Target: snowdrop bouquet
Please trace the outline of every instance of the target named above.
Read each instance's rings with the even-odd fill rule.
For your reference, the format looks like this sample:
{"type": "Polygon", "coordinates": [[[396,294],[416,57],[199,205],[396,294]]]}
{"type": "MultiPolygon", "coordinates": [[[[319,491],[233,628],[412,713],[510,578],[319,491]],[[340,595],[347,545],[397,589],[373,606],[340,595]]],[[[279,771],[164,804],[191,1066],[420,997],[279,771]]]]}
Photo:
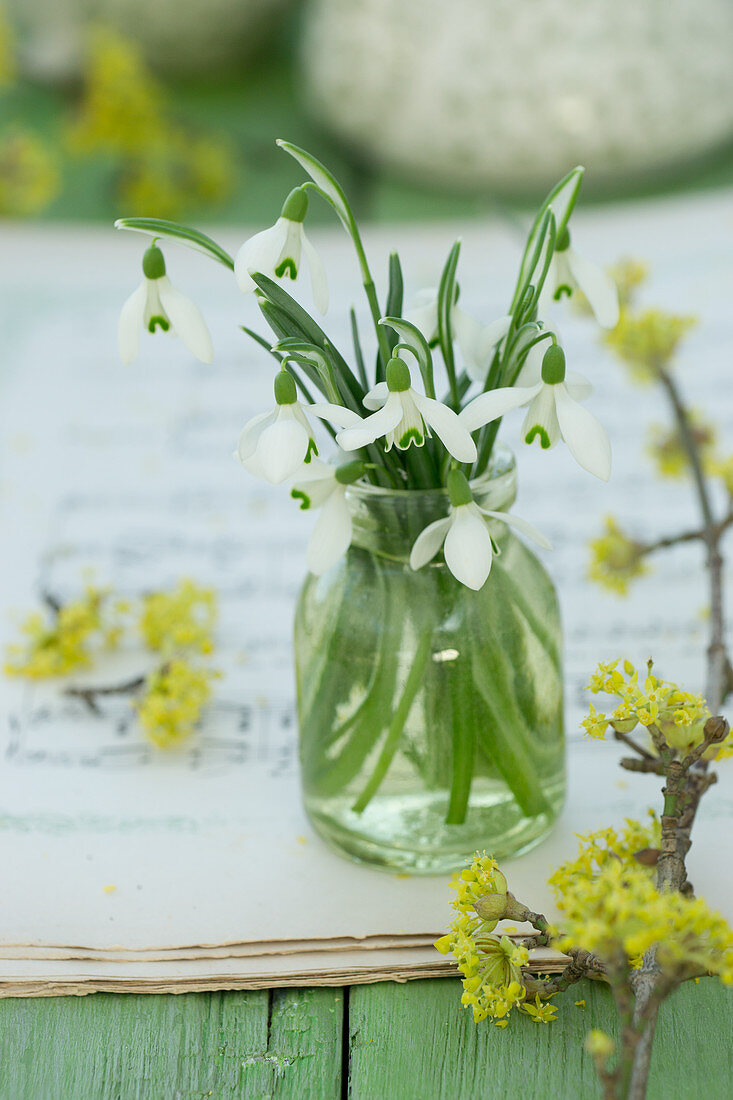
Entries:
{"type": "MultiPolygon", "coordinates": [[[[212,343],[202,314],[168,279],[160,241],[171,238],[197,249],[231,269],[241,291],[253,294],[274,338],[243,330],[274,358],[273,403],[245,424],[235,453],[249,474],[274,484],[287,482],[303,510],[318,510],[306,557],[311,578],[323,577],[323,584],[302,597],[296,631],[301,736],[316,748],[301,751],[307,787],[310,773],[320,794],[308,810],[334,843],[344,846],[323,823],[337,802],[341,832],[362,829],[370,811],[377,829],[385,814],[374,809],[404,765],[425,775],[415,756],[429,756],[441,822],[460,826],[468,820],[476,747],[449,734],[452,747],[441,765],[426,748],[425,724],[440,723],[435,701],[425,701],[427,669],[445,662],[459,681],[436,694],[470,695],[486,670],[486,630],[501,601],[506,612],[491,634],[522,632],[518,611],[543,631],[518,594],[531,604],[534,581],[521,571],[542,569],[509,529],[548,549],[550,544],[537,529],[507,511],[513,499],[514,462],[495,444],[501,418],[513,409],[526,408],[521,437],[547,450],[564,441],[579,465],[603,480],[610,475],[610,445],[604,429],[584,404],[592,389],[584,377],[567,370],[564,349],[546,319],[549,303],[580,287],[601,325],[614,326],[619,310],[611,277],[574,251],[568,226],[582,179],[582,168],[573,169],[545,198],[530,230],[507,313],[485,323],[463,311],[457,278],[460,241],[449,252],[437,289],[424,291],[408,306],[403,300],[403,272],[397,252],[390,255],[386,296],[380,301],[354,214],[337,179],[305,150],[279,141],[310,177],[287,196],[276,223],[244,242],[235,258],[200,231],[157,219],[121,219],[116,225],[154,238],[143,256],[143,281],[121,310],[119,349],[126,364],[136,358],[141,330],[173,332],[202,362],[212,361],[212,343]],[[326,314],[329,296],[325,267],[303,228],[313,193],[329,203],[353,243],[368,306],[373,351],[367,345],[355,310],[350,310],[351,349],[340,350],[314,317],[285,288],[308,271],[315,312],[326,314]],[[447,636],[452,601],[471,617],[475,653],[447,636]],[[493,592],[492,603],[461,604],[446,575],[471,592],[493,592]],[[515,593],[504,601],[500,581],[486,583],[500,551],[507,557],[503,572],[515,593]],[[319,440],[329,433],[335,444],[336,461],[323,462],[319,440]],[[362,626],[354,601],[357,588],[369,614],[362,626]],[[372,771],[360,787],[358,777],[371,761],[372,771]],[[409,734],[420,709],[420,732],[409,734]],[[370,555],[369,578],[362,560],[370,555]],[[415,574],[425,575],[422,591],[415,574]]],[[[528,731],[543,723],[562,733],[555,595],[543,572],[536,598],[545,620],[544,645],[553,665],[553,690],[540,689],[530,669],[521,674],[534,685],[532,702],[517,699],[517,675],[498,692],[492,678],[508,646],[503,642],[484,685],[489,713],[473,718],[480,729],[494,728],[494,747],[485,746],[485,772],[506,786],[524,818],[550,821],[555,812],[543,796],[529,741],[519,755],[511,731],[519,715],[528,731]]],[[[446,720],[448,731],[467,722],[462,700],[446,720]]],[[[476,846],[458,837],[459,852],[476,846]]],[[[439,869],[428,858],[421,869],[439,869]]]]}

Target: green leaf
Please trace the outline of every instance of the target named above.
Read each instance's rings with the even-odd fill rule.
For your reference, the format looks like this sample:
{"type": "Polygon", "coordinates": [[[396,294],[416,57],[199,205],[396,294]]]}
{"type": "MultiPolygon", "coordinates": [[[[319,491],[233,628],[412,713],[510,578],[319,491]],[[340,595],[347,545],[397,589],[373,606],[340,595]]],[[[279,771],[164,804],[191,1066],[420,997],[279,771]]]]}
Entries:
{"type": "Polygon", "coordinates": [[[432,357],[429,346],[422,332],[411,322],[399,317],[388,316],[381,319],[379,323],[393,329],[402,340],[402,342],[394,345],[394,351],[405,346],[416,356],[427,396],[434,398],[435,394],[432,357]]]}
{"type": "Polygon", "coordinates": [[[354,227],[354,220],[344,192],[341,186],[329,170],[319,161],[308,152],[282,139],[278,139],[276,144],[294,158],[307,173],[324,199],[332,206],[347,230],[351,233],[354,227]]]}
{"type": "Polygon", "coordinates": [[[367,378],[364,358],[361,346],[357,320],[355,310],[351,307],[350,314],[351,332],[354,352],[359,378],[366,393],[370,388],[367,378]]]}
{"type": "Polygon", "coordinates": [[[184,243],[205,254],[209,255],[230,269],[234,270],[234,260],[226,251],[211,238],[197,230],[166,220],[150,218],[120,218],[114,223],[116,229],[134,231],[155,237],[163,237],[184,243]]]}
{"type": "MultiPolygon", "coordinates": [[[[320,349],[333,365],[336,383],[347,405],[361,415],[363,411],[362,403],[365,392],[343,358],[317,323],[284,289],[271,279],[259,273],[253,273],[252,277],[266,299],[277,311],[277,328],[271,325],[275,314],[269,309],[265,315],[279,339],[294,337],[320,349]]],[[[264,303],[260,302],[261,310],[264,303]]]]}
{"type": "Polygon", "coordinates": [[[517,285],[510,312],[514,312],[514,308],[525,287],[531,280],[529,276],[531,265],[530,257],[534,255],[537,239],[547,212],[552,207],[556,225],[556,234],[559,235],[566,226],[575,205],[585,169],[579,165],[570,172],[552,188],[541,205],[536,216],[528,237],[520,267],[517,285]]]}
{"type": "Polygon", "coordinates": [[[455,361],[453,351],[453,336],[451,326],[451,312],[456,299],[456,273],[461,244],[459,239],[454,244],[448,256],[441,278],[438,293],[438,339],[448,375],[452,405],[454,409],[458,409],[458,394],[455,361]]]}
{"type": "MultiPolygon", "coordinates": [[[[401,317],[403,308],[404,285],[400,261],[397,253],[390,253],[389,265],[389,275],[388,292],[386,302],[386,314],[392,317],[401,317]]],[[[378,355],[376,372],[378,381],[384,380],[383,373],[384,369],[380,357],[378,355]]],[[[387,333],[390,351],[394,351],[397,338],[393,333],[387,333]]]]}

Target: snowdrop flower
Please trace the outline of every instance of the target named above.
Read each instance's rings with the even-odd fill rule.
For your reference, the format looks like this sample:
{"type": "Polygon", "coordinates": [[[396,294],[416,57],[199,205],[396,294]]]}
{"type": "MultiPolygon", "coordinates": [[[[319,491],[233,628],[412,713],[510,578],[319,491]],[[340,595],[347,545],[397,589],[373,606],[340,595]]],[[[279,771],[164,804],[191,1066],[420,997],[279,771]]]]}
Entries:
{"type": "Polygon", "coordinates": [[[538,300],[538,313],[544,316],[551,301],[558,300],[565,294],[569,296],[577,288],[585,295],[599,325],[612,330],[618,322],[619,314],[618,293],[614,280],[599,266],[581,257],[570,245],[570,232],[565,228],[556,242],[555,249],[543,287],[538,300]]]}
{"type": "Polygon", "coordinates": [[[296,473],[304,462],[308,463],[317,449],[306,415],[297,397],[294,379],[287,371],[283,370],[275,376],[274,391],[276,405],[273,410],[257,415],[245,425],[239,439],[236,455],[249,472],[274,484],[279,484],[296,473]]]}
{"type": "Polygon", "coordinates": [[[410,555],[410,567],[416,571],[432,560],[443,546],[446,565],[459,582],[474,590],[482,588],[490,573],[494,552],[494,547],[486,518],[500,521],[516,529],[545,549],[551,549],[551,544],[542,534],[524,520],[506,513],[484,509],[475,503],[468,481],[461,471],[453,470],[448,474],[447,487],[450,503],[450,515],[427,526],[416,539],[410,555]]]}
{"type": "Polygon", "coordinates": [[[320,513],[313,529],[307,549],[307,565],[310,572],[320,576],[334,565],[348,549],[352,536],[352,522],[350,510],[346,497],[346,486],[364,476],[365,464],[358,460],[339,467],[333,467],[315,458],[296,475],[291,495],[295,499],[300,500],[302,509],[319,508],[320,513]]]}
{"type": "Polygon", "coordinates": [[[167,276],[164,258],[160,249],[153,245],[145,251],[142,264],[144,277],[142,283],[125,302],[119,318],[118,337],[119,352],[123,363],[128,366],[138,357],[141,328],[153,333],[157,328],[179,337],[190,352],[202,362],[211,363],[213,356],[213,348],[210,334],[200,310],[192,301],[173,286],[167,276]]]}
{"type": "MultiPolygon", "coordinates": [[[[469,377],[474,381],[484,381],[493,350],[507,333],[512,321],[512,315],[501,317],[487,326],[482,326],[479,321],[462,310],[456,301],[451,310],[450,318],[452,330],[456,337],[469,377]]],[[[429,344],[433,345],[438,339],[438,292],[434,287],[419,292],[415,299],[415,306],[406,313],[405,319],[411,322],[422,332],[429,344]]]]}
{"type": "Polygon", "coordinates": [[[561,437],[580,466],[604,481],[609,479],[611,468],[611,449],[607,434],[596,418],[578,403],[592,393],[592,387],[582,376],[570,374],[566,377],[564,352],[554,343],[544,352],[538,378],[536,374],[536,359],[524,367],[518,379],[526,384],[495,389],[481,394],[468,404],[459,416],[469,431],[499,418],[512,409],[527,405],[528,409],[522,428],[523,440],[529,444],[537,437],[543,449],[552,448],[561,437]]]}
{"type": "Polygon", "coordinates": [[[256,285],[251,276],[253,272],[264,274],[271,278],[281,279],[285,277],[295,280],[300,270],[302,252],[308,262],[313,298],[317,308],[323,315],[327,311],[329,298],[327,281],[324,267],[318,254],[306,236],[303,225],[308,206],[307,194],[303,188],[296,188],[289,195],[282,208],[281,215],[273,226],[257,234],[244,243],[235,257],[234,274],[240,289],[246,293],[256,290],[256,285]]]}
{"type": "Polygon", "coordinates": [[[337,442],[346,452],[362,448],[384,437],[386,451],[394,445],[404,451],[412,444],[421,447],[432,429],[452,456],[461,462],[474,462],[477,454],[474,442],[456,413],[438,401],[423,395],[412,389],[410,371],[406,363],[398,358],[392,358],[387,365],[386,381],[377,384],[364,398],[365,407],[376,411],[364,419],[338,405],[323,404],[313,407],[313,412],[345,429],[337,434],[337,442]]]}

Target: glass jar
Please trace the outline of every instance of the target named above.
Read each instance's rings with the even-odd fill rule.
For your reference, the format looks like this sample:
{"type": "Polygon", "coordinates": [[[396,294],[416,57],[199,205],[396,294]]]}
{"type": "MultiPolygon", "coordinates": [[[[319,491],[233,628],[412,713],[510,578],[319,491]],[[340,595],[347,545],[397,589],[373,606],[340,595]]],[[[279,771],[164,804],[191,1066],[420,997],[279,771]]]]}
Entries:
{"type": "MultiPolygon", "coordinates": [[[[549,832],[564,798],[563,691],[560,620],[555,587],[538,558],[502,522],[488,521],[497,551],[489,577],[480,592],[466,588],[451,575],[441,556],[417,572],[409,567],[409,554],[416,537],[428,524],[448,514],[449,504],[445,490],[393,491],[358,482],[346,491],[353,517],[353,541],[346,556],[323,576],[305,578],[295,618],[295,653],[304,805],[317,832],[336,850],[363,862],[412,873],[451,873],[478,848],[501,859],[528,850],[549,832]]],[[[516,465],[510,451],[499,446],[486,473],[471,484],[477,504],[493,510],[508,510],[516,495],[516,465]]]]}

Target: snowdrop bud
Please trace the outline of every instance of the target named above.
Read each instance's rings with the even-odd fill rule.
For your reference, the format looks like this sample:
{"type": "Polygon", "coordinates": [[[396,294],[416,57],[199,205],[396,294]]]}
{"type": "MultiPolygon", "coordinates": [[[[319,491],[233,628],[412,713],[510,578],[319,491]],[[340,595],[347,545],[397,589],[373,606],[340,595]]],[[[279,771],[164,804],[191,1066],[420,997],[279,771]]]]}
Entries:
{"type": "Polygon", "coordinates": [[[277,405],[281,406],[297,404],[297,393],[295,383],[293,377],[286,371],[280,371],[276,376],[274,382],[274,394],[277,405]]]}
{"type": "Polygon", "coordinates": [[[362,460],[356,460],[340,466],[335,469],[334,473],[335,479],[342,485],[347,485],[352,484],[364,476],[367,466],[362,460]]]}
{"type": "Polygon", "coordinates": [[[393,358],[388,361],[386,372],[386,381],[389,392],[405,392],[411,388],[411,378],[409,369],[406,363],[402,360],[398,358],[393,358]]]}
{"type": "Polygon", "coordinates": [[[551,344],[545,353],[543,358],[541,372],[542,380],[545,384],[552,385],[559,384],[565,380],[566,367],[566,363],[564,351],[559,345],[551,344]]]}
{"type": "Polygon", "coordinates": [[[471,503],[473,498],[468,481],[463,472],[457,469],[452,469],[448,474],[446,483],[446,487],[449,495],[450,502],[453,507],[457,507],[471,503]]]}
{"type": "Polygon", "coordinates": [[[156,246],[152,244],[145,252],[143,256],[142,266],[144,275],[148,279],[154,280],[164,277],[166,273],[166,267],[164,257],[162,251],[156,246]]]}
{"type": "Polygon", "coordinates": [[[301,223],[305,220],[308,208],[308,198],[306,192],[301,186],[292,190],[284,202],[281,212],[281,217],[288,219],[289,221],[301,223]]]}
{"type": "Polygon", "coordinates": [[[555,243],[554,248],[555,252],[562,252],[567,250],[570,246],[570,234],[566,225],[557,237],[555,243]]]}

